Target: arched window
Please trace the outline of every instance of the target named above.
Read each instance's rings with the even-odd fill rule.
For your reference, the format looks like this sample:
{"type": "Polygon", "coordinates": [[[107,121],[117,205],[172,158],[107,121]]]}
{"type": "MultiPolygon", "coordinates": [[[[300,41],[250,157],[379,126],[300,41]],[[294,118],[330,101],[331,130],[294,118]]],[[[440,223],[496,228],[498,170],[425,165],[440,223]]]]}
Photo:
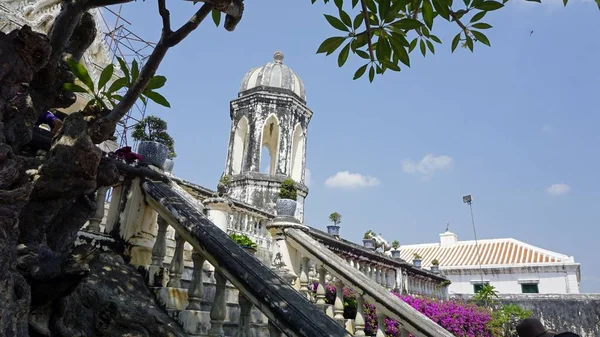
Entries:
{"type": "Polygon", "coordinates": [[[263,151],[261,151],[260,167],[262,172],[263,172],[262,168],[267,169],[265,173],[272,175],[276,174],[277,170],[277,159],[279,143],[279,136],[280,132],[279,123],[275,115],[270,115],[267,119],[263,127],[262,142],[263,151]]]}
{"type": "Polygon", "coordinates": [[[305,145],[305,139],[304,135],[303,130],[300,124],[297,124],[294,131],[292,145],[291,177],[291,178],[299,183],[302,179],[302,175],[303,161],[305,145]]]}
{"type": "Polygon", "coordinates": [[[235,130],[233,143],[232,158],[232,174],[237,174],[241,173],[243,167],[244,159],[244,154],[246,147],[247,143],[248,131],[248,121],[246,117],[242,117],[238,123],[235,130]]]}

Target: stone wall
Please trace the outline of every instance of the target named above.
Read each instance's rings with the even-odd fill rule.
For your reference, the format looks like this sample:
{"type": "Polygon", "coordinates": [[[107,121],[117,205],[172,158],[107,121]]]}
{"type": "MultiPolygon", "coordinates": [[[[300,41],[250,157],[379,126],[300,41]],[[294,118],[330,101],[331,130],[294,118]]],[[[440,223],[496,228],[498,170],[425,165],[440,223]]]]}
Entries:
{"type": "Polygon", "coordinates": [[[574,332],[583,337],[600,337],[600,294],[580,294],[542,295],[539,294],[535,295],[505,295],[501,296],[501,302],[505,304],[514,303],[525,309],[532,311],[532,316],[541,319],[545,326],[553,330],[560,332],[569,331],[574,332]]]}

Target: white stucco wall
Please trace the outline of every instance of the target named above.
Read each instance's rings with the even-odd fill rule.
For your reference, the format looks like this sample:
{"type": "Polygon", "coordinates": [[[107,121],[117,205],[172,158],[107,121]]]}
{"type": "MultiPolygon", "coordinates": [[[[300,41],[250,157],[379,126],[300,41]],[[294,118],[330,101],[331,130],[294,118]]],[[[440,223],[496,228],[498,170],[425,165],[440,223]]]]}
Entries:
{"type": "MultiPolygon", "coordinates": [[[[484,272],[483,281],[495,287],[500,294],[518,294],[522,293],[521,283],[537,283],[540,294],[579,294],[579,264],[562,264],[556,265],[518,267],[510,266],[504,267],[484,268],[484,272]]],[[[441,268],[443,274],[450,279],[452,283],[449,287],[450,294],[474,294],[474,284],[481,283],[481,273],[479,269],[466,269],[445,267],[447,268],[441,268]]]]}

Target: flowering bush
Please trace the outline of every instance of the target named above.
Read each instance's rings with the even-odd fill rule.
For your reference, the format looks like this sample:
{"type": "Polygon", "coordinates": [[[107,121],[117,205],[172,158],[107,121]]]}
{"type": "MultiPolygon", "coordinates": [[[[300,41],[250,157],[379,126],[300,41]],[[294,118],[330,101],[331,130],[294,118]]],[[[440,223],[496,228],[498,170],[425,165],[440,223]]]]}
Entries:
{"type": "MultiPolygon", "coordinates": [[[[476,305],[454,300],[440,301],[423,297],[416,297],[394,293],[397,297],[447,330],[457,337],[493,337],[490,326],[491,312],[487,309],[479,307],[476,305]]],[[[369,336],[375,335],[378,328],[378,323],[375,306],[371,304],[365,303],[364,309],[365,329],[365,334],[369,336]]],[[[344,318],[355,318],[357,307],[356,295],[352,290],[344,288],[344,318]]],[[[385,322],[385,332],[388,337],[399,337],[399,323],[386,317],[385,322]]],[[[326,301],[329,305],[334,303],[336,290],[335,285],[326,285],[326,301]]],[[[316,291],[317,284],[314,284],[313,291],[316,291]]]]}

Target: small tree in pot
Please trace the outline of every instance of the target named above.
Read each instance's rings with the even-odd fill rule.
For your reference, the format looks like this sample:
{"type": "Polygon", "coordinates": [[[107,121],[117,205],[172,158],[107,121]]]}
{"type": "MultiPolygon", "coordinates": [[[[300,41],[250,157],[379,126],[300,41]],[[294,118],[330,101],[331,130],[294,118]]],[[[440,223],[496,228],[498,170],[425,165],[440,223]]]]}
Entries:
{"type": "Polygon", "coordinates": [[[257,250],[257,246],[247,235],[234,233],[230,235],[230,238],[243,248],[247,250],[250,254],[254,255],[257,250]]]}
{"type": "Polygon", "coordinates": [[[392,258],[397,259],[401,258],[400,257],[400,249],[399,251],[400,244],[398,240],[394,240],[391,245],[393,249],[391,252],[391,254],[392,258]]]}
{"type": "Polygon", "coordinates": [[[329,215],[329,221],[333,223],[333,225],[331,225],[327,226],[328,234],[332,235],[339,236],[339,230],[340,228],[339,223],[341,223],[342,215],[337,212],[334,212],[329,215]]]}
{"type": "Polygon", "coordinates": [[[167,132],[167,123],[159,117],[153,116],[148,116],[134,126],[134,130],[131,137],[139,141],[137,152],[144,157],[144,161],[148,163],[168,171],[173,168],[172,161],[166,166],[167,159],[171,160],[177,156],[174,150],[174,140],[167,132]]]}
{"type": "Polygon", "coordinates": [[[296,209],[297,203],[297,190],[295,186],[295,182],[291,178],[287,178],[282,182],[279,194],[279,198],[276,203],[276,211],[278,216],[285,216],[294,217],[296,209]]]}
{"type": "Polygon", "coordinates": [[[363,244],[365,248],[374,250],[375,248],[375,240],[372,238],[376,235],[375,234],[372,230],[370,230],[366,232],[363,237],[363,244]]]}
{"type": "Polygon", "coordinates": [[[431,264],[431,271],[434,273],[439,273],[439,261],[437,259],[433,259],[431,264]]]}
{"type": "Polygon", "coordinates": [[[418,268],[422,267],[421,266],[422,258],[419,254],[415,253],[413,259],[413,265],[418,268]]]}

